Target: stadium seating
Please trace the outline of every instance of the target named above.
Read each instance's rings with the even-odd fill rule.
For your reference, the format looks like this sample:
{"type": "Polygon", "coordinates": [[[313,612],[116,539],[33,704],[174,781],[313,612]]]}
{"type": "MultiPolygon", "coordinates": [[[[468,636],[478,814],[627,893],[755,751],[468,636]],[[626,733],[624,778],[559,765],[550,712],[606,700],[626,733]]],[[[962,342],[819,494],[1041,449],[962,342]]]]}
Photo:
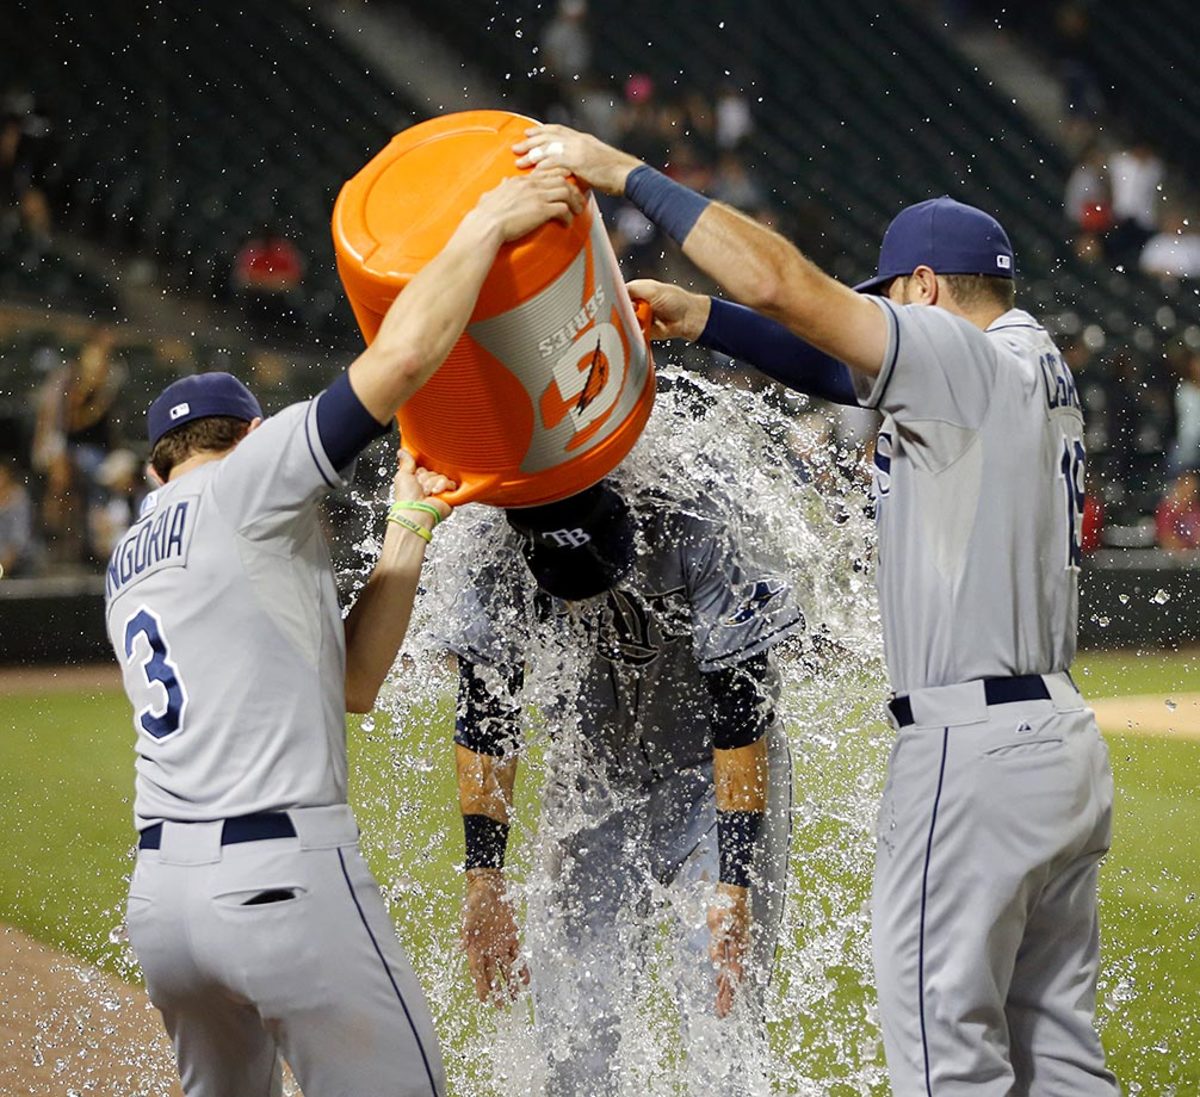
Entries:
{"type": "Polygon", "coordinates": [[[148,7],[132,7],[117,0],[58,0],[54,4],[21,3],[24,30],[0,36],[0,66],[7,83],[32,89],[55,123],[62,158],[55,172],[56,204],[66,208],[66,228],[154,252],[189,291],[225,295],[232,258],[242,240],[265,223],[274,223],[297,242],[310,260],[305,282],[307,319],[318,332],[350,342],[357,339],[333,266],[328,221],[338,186],[395,132],[413,122],[414,111],[362,71],[362,63],[299,5],[163,0],[148,7]]]}

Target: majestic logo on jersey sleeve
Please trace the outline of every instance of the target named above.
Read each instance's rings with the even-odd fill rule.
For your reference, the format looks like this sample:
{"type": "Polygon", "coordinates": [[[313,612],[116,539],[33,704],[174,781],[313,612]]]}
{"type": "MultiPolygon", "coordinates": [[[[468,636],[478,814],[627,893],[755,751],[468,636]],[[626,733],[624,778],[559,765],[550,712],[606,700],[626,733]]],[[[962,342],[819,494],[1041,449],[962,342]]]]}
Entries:
{"type": "Polygon", "coordinates": [[[194,523],[193,519],[198,499],[194,496],[174,500],[136,523],[119,542],[110,559],[106,573],[106,598],[110,601],[124,590],[151,574],[168,567],[186,565],[194,523]]]}

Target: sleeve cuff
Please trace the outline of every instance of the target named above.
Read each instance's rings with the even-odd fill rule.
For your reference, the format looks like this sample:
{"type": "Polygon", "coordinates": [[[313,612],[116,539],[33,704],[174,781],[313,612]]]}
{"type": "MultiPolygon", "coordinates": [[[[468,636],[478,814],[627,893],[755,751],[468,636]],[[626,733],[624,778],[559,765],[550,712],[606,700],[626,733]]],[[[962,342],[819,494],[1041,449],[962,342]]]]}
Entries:
{"type": "Polygon", "coordinates": [[[888,321],[888,340],[883,357],[880,371],[875,378],[859,373],[854,373],[855,387],[861,407],[873,409],[878,409],[885,394],[895,368],[899,352],[900,338],[898,319],[895,306],[881,297],[871,295],[869,299],[884,312],[888,321]]]}

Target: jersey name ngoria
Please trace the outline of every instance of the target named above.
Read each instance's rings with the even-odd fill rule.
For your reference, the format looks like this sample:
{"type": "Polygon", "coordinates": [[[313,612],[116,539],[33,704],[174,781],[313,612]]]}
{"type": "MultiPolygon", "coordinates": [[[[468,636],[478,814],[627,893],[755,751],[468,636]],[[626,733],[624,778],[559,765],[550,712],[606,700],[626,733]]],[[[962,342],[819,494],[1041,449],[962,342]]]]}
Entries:
{"type": "Polygon", "coordinates": [[[135,818],[139,829],[161,820],[202,821],[273,810],[346,802],[343,626],[327,543],[320,527],[318,500],[344,481],[327,458],[317,433],[314,401],[291,406],[263,423],[223,459],[200,466],[149,495],[140,517],[114,549],[106,574],[107,627],[133,708],[137,742],[135,818]]]}
{"type": "Polygon", "coordinates": [[[862,404],[885,413],[875,455],[874,492],[878,526],[878,584],[891,686],[898,693],[992,677],[1049,673],[1068,669],[1075,655],[1084,474],[1083,418],[1071,372],[1046,331],[1025,311],[1009,310],[984,331],[936,306],[898,306],[881,298],[872,298],[886,314],[890,340],[878,378],[856,377],[862,404]]]}

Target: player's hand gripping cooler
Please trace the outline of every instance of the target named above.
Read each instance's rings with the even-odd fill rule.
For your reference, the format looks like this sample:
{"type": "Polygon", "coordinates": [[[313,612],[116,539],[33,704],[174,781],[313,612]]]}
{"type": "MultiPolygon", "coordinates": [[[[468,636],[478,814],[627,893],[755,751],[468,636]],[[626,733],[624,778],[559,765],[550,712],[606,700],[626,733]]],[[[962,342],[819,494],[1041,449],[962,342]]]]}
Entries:
{"type": "MultiPolygon", "coordinates": [[[[533,506],[565,498],[599,481],[628,454],[647,421],[655,393],[649,338],[650,313],[637,314],[627,294],[594,197],[589,195],[584,209],[568,227],[555,220],[501,250],[481,292],[469,324],[438,373],[397,413],[404,445],[422,465],[439,469],[461,485],[448,499],[455,503],[478,501],[505,507],[533,506]]],[[[482,193],[518,171],[511,149],[532,121],[504,111],[470,111],[430,120],[400,133],[342,188],[333,213],[333,234],[340,276],[366,341],[373,340],[388,305],[425,263],[435,256],[482,193]]]]}

